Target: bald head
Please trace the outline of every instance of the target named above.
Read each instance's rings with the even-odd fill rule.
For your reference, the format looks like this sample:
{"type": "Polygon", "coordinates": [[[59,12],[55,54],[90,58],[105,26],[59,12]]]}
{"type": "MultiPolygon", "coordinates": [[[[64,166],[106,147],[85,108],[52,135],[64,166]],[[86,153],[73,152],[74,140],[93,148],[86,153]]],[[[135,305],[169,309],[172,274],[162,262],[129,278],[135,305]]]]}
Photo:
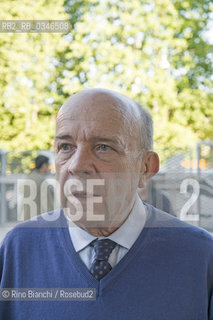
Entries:
{"type": "Polygon", "coordinates": [[[137,131],[137,135],[139,146],[143,149],[152,150],[152,121],[151,117],[148,112],[133,100],[126,96],[122,94],[110,90],[102,89],[94,89],[89,89],[81,91],[75,94],[68,99],[63,105],[60,109],[57,118],[57,124],[63,119],[68,117],[77,118],[79,113],[79,110],[83,108],[84,111],[86,111],[88,121],[95,120],[96,118],[96,110],[102,110],[106,115],[106,121],[112,121],[113,114],[118,113],[121,121],[125,124],[127,132],[130,136],[134,136],[137,131]]]}

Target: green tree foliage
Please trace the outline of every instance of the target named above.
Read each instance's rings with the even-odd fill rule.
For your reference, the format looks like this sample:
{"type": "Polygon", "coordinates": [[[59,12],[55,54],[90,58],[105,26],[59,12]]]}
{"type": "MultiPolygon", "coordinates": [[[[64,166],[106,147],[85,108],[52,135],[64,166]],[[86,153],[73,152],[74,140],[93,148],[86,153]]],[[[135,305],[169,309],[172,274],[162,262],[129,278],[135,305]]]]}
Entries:
{"type": "MultiPolygon", "coordinates": [[[[55,115],[56,111],[52,102],[53,98],[48,86],[51,76],[54,71],[54,64],[56,60],[56,46],[64,47],[61,34],[53,33],[0,33],[0,105],[0,146],[8,150],[20,150],[50,148],[53,141],[55,122],[55,115]]],[[[1,1],[0,6],[0,19],[5,20],[16,20],[21,19],[25,20],[58,19],[66,19],[63,6],[63,1],[59,0],[50,0],[52,1],[39,0],[30,2],[26,0],[18,1],[1,1]]]]}

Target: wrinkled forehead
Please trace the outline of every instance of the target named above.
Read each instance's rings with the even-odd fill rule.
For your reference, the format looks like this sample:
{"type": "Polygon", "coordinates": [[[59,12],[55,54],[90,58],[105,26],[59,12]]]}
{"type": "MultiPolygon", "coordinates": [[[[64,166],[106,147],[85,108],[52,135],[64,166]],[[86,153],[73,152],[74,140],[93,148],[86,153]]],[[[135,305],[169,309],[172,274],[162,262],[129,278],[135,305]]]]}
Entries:
{"type": "Polygon", "coordinates": [[[87,91],[82,93],[77,94],[67,100],[60,110],[57,117],[57,128],[61,127],[65,123],[68,121],[78,121],[85,125],[92,122],[100,122],[126,128],[126,130],[136,130],[139,125],[139,116],[137,113],[137,109],[134,108],[134,101],[132,101],[126,97],[121,95],[121,96],[113,93],[97,92],[93,92],[87,91]]]}

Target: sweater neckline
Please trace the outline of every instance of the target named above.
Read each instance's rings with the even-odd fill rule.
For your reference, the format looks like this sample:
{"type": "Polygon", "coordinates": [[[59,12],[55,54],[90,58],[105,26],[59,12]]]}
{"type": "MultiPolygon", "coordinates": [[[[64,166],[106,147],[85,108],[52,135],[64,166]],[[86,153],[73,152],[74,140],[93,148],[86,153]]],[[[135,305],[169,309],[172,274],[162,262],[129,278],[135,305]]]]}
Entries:
{"type": "Polygon", "coordinates": [[[99,281],[95,279],[86,266],[78,254],[75,250],[69,233],[67,220],[62,210],[61,212],[60,219],[59,236],[62,246],[66,252],[68,258],[75,268],[84,278],[87,283],[90,287],[96,288],[97,295],[102,291],[113,281],[118,277],[120,272],[126,267],[135,256],[139,250],[142,251],[147,245],[151,244],[153,239],[149,237],[149,230],[152,225],[154,214],[154,208],[151,206],[144,203],[145,206],[147,206],[147,212],[148,210],[147,219],[145,225],[135,242],[129,250],[125,255],[112,269],[104,278],[99,281]]]}

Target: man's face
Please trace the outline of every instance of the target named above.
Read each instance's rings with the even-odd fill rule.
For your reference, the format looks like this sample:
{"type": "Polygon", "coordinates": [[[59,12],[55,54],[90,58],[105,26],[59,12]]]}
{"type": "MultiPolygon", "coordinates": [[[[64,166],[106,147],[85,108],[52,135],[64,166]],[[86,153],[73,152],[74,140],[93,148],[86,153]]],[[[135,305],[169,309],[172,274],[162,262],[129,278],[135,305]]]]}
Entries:
{"type": "Polygon", "coordinates": [[[73,194],[82,208],[82,215],[75,222],[85,229],[94,227],[111,228],[116,228],[120,226],[127,217],[132,208],[135,198],[138,185],[141,168],[141,151],[139,145],[139,130],[138,125],[127,110],[122,106],[122,102],[117,100],[114,97],[101,93],[90,95],[83,95],[79,97],[74,97],[60,112],[57,120],[56,137],[56,173],[61,189],[61,204],[67,214],[74,217],[76,213],[76,206],[72,204],[69,197],[73,194]],[[94,183],[94,191],[87,188],[91,182],[94,183]],[[79,181],[81,186],[76,186],[76,180],[79,181]],[[91,222],[91,209],[93,217],[91,222]]]}
{"type": "Polygon", "coordinates": [[[42,166],[40,171],[45,174],[48,174],[49,172],[49,163],[44,163],[42,166]]]}

